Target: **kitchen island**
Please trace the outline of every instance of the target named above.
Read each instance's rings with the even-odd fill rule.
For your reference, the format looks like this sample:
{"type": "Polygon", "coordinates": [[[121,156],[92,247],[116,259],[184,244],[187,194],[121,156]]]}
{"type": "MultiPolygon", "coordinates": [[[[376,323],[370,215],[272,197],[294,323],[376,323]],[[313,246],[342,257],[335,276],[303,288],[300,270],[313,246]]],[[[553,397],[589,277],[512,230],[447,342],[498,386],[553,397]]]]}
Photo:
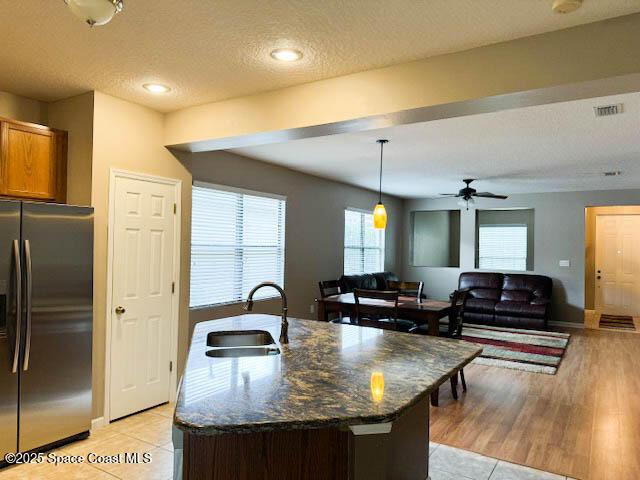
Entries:
{"type": "Polygon", "coordinates": [[[481,347],[460,341],[308,320],[289,319],[289,344],[277,342],[280,332],[280,317],[268,315],[244,315],[196,324],[176,406],[174,437],[177,471],[185,479],[261,479],[346,479],[399,479],[424,480],[428,477],[429,394],[480,353],[481,347]],[[270,338],[263,345],[246,348],[223,348],[241,344],[231,332],[260,331],[270,338]]]}

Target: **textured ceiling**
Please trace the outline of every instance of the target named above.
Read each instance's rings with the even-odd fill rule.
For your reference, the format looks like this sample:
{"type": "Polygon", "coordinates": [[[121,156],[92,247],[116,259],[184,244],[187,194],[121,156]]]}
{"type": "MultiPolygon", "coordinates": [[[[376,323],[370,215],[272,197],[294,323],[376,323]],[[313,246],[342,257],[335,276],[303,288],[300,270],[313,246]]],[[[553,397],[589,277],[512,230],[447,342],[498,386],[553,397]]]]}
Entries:
{"type": "Polygon", "coordinates": [[[601,98],[559,103],[394,127],[379,130],[312,138],[285,143],[235,149],[234,153],[286,166],[290,168],[372,189],[378,189],[379,147],[374,140],[387,137],[391,141],[385,147],[383,191],[403,197],[427,197],[456,192],[463,187],[462,178],[478,178],[474,186],[478,190],[504,194],[636,188],[640,185],[640,92],[601,98]],[[623,102],[624,114],[595,118],[593,106],[623,102]],[[604,177],[603,171],[623,171],[620,177],[604,177]]]}
{"type": "Polygon", "coordinates": [[[20,0],[3,2],[0,20],[0,89],[45,101],[60,99],[95,89],[163,111],[269,90],[545,32],[640,11],[639,0],[585,0],[583,7],[571,15],[552,14],[550,0],[232,0],[125,0],[125,10],[108,25],[91,29],[73,16],[61,0],[20,0]],[[304,51],[304,60],[293,64],[276,63],[268,56],[272,48],[292,46],[304,51]],[[165,83],[174,89],[169,95],[152,96],[141,89],[141,84],[154,81],[165,83]]]}

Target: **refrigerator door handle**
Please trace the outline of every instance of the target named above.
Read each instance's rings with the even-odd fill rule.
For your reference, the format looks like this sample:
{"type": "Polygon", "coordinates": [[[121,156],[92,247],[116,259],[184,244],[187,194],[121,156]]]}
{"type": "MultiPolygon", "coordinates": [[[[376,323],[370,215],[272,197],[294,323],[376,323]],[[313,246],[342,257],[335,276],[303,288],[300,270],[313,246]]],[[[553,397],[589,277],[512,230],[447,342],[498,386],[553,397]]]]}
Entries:
{"type": "Polygon", "coordinates": [[[15,278],[16,300],[15,306],[16,308],[16,317],[15,340],[12,368],[12,373],[17,373],[18,369],[21,337],[22,295],[22,281],[21,260],[19,240],[13,240],[13,251],[15,267],[15,278]]]}
{"type": "Polygon", "coordinates": [[[24,240],[25,266],[26,273],[25,280],[26,315],[25,350],[23,365],[23,370],[27,371],[29,367],[29,362],[31,343],[31,321],[32,299],[32,268],[30,244],[30,240],[24,240]]]}

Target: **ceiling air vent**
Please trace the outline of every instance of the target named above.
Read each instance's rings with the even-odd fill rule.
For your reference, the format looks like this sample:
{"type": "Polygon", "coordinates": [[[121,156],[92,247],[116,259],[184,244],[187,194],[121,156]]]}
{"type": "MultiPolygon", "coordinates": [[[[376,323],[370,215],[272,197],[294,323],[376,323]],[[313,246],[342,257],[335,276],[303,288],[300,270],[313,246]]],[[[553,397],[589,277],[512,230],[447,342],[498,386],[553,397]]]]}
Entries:
{"type": "Polygon", "coordinates": [[[622,103],[618,104],[615,104],[598,106],[594,107],[595,116],[600,117],[609,116],[618,114],[623,113],[623,104],[622,103]]]}
{"type": "Polygon", "coordinates": [[[622,171],[605,171],[607,172],[603,172],[603,175],[607,177],[613,177],[622,175],[622,171]]]}

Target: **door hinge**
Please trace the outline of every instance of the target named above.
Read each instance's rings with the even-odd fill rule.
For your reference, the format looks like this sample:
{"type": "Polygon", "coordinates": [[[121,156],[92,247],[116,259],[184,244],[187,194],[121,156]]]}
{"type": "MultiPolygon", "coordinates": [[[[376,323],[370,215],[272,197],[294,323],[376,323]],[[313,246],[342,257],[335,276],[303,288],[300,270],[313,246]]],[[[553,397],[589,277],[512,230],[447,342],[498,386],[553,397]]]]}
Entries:
{"type": "Polygon", "coordinates": [[[177,205],[178,204],[174,203],[173,208],[173,213],[176,214],[177,214],[177,205]]]}
{"type": "Polygon", "coordinates": [[[173,362],[171,361],[170,360],[169,371],[172,372],[173,368],[173,362]]]}
{"type": "Polygon", "coordinates": [[[175,292],[175,282],[172,282],[172,284],[171,291],[173,295],[175,292]]]}

